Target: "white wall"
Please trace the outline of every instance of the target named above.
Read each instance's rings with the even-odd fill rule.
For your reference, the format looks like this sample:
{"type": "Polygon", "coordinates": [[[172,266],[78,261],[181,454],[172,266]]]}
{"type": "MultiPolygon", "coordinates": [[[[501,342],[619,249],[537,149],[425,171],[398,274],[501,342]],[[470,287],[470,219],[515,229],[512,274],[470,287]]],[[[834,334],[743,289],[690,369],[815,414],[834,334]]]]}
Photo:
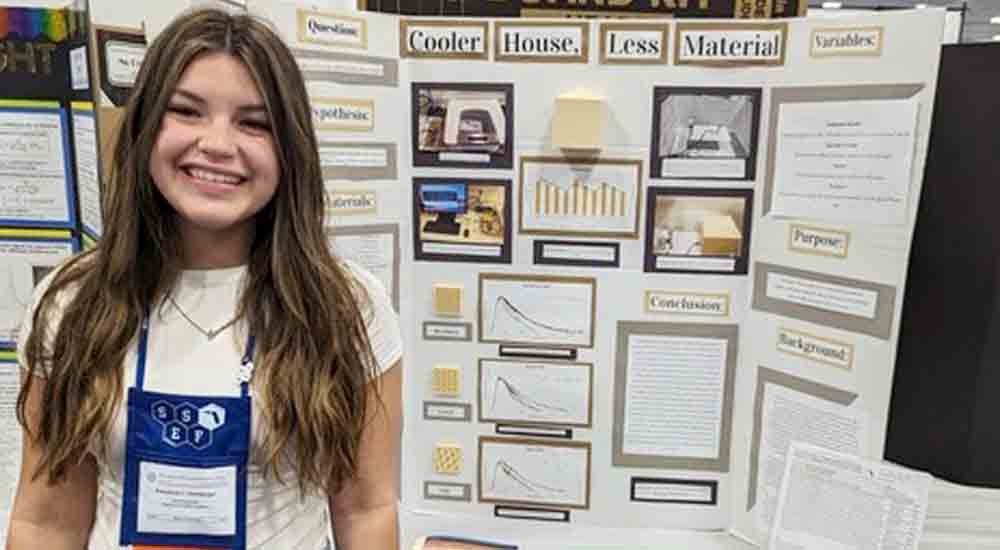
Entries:
{"type": "MultiPolygon", "coordinates": [[[[947,12],[946,16],[944,32],[942,38],[942,44],[955,44],[959,42],[963,24],[964,17],[962,12],[953,10],[947,12]]],[[[834,9],[810,8],[807,13],[807,17],[823,17],[834,18],[860,14],[871,13],[873,10],[857,9],[834,9]]]]}

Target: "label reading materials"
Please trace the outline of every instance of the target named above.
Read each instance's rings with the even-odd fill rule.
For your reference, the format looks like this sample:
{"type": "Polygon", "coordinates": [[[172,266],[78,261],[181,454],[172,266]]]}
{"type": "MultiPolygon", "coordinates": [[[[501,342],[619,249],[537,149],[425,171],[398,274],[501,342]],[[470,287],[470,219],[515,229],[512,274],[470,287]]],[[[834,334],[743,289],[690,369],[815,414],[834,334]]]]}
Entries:
{"type": "Polygon", "coordinates": [[[777,347],[778,351],[849,370],[853,367],[854,345],[827,338],[823,338],[787,328],[779,327],[777,337],[777,347]]]}
{"type": "Polygon", "coordinates": [[[312,101],[312,107],[314,122],[317,130],[368,132],[374,130],[375,105],[373,100],[363,100],[343,98],[317,98],[312,101]]]}
{"type": "Polygon", "coordinates": [[[884,32],[882,27],[865,27],[863,28],[821,28],[812,30],[810,44],[810,57],[818,57],[865,56],[879,57],[882,53],[884,32]]]}
{"type": "Polygon", "coordinates": [[[307,10],[298,10],[298,41],[329,45],[367,49],[367,25],[364,19],[359,18],[307,10]]]}
{"type": "Polygon", "coordinates": [[[784,64],[787,35],[787,25],[783,23],[749,24],[703,24],[679,23],[677,27],[674,56],[676,65],[729,66],[780,66],[784,64]]]}
{"type": "Polygon", "coordinates": [[[377,210],[377,194],[373,191],[327,191],[327,210],[330,215],[334,216],[375,214],[377,210]]]}
{"type": "Polygon", "coordinates": [[[789,249],[798,252],[843,258],[847,257],[850,232],[811,227],[797,224],[791,224],[789,230],[789,249]]]}
{"type": "Polygon", "coordinates": [[[645,302],[645,309],[647,313],[692,315],[701,315],[725,317],[729,315],[730,305],[730,298],[728,294],[658,291],[646,291],[645,302]]]}
{"type": "Polygon", "coordinates": [[[589,23],[552,23],[496,22],[495,61],[522,62],[584,63],[588,61],[589,23]]]}
{"type": "Polygon", "coordinates": [[[600,44],[600,54],[599,58],[601,64],[667,64],[669,24],[617,23],[601,23],[599,28],[600,44]]]}
{"type": "Polygon", "coordinates": [[[416,58],[466,59],[489,60],[489,28],[486,22],[434,21],[422,21],[403,19],[400,22],[400,56],[416,58]]]}

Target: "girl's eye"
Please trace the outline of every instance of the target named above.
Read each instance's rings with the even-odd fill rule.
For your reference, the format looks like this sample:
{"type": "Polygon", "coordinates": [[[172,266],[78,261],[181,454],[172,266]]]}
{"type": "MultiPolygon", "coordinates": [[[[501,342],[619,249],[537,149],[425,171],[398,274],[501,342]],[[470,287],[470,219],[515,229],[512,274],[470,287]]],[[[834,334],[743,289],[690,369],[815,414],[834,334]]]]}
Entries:
{"type": "Polygon", "coordinates": [[[168,111],[174,114],[185,117],[193,117],[198,115],[198,112],[193,108],[187,106],[181,105],[168,105],[168,111]]]}
{"type": "Polygon", "coordinates": [[[256,131],[270,133],[271,129],[270,125],[267,121],[249,119],[243,121],[243,125],[251,129],[256,131]]]}

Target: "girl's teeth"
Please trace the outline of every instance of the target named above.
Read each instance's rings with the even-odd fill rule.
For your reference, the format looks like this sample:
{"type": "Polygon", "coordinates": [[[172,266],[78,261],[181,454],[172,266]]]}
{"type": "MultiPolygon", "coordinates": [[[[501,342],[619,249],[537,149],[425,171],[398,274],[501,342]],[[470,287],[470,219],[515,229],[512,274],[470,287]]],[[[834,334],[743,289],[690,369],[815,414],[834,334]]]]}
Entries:
{"type": "Polygon", "coordinates": [[[239,182],[239,178],[231,176],[223,175],[199,169],[193,169],[189,172],[196,178],[214,182],[231,184],[235,184],[239,182]]]}

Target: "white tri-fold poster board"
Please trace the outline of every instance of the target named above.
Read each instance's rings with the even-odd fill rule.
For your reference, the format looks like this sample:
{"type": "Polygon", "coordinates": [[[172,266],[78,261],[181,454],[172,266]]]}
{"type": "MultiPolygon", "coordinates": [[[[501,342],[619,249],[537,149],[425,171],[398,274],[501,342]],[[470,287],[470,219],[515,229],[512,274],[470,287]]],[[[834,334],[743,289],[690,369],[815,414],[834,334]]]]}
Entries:
{"type": "MultiPolygon", "coordinates": [[[[248,1],[246,9],[271,21],[293,49],[307,80],[323,166],[332,248],[369,268],[390,291],[403,325],[405,405],[402,486],[403,510],[535,530],[549,526],[730,530],[763,546],[777,508],[787,452],[795,441],[876,460],[882,456],[907,262],[924,167],[939,59],[943,10],[922,10],[842,18],[769,21],[411,19],[381,14],[333,12],[307,3],[248,1]]],[[[139,27],[139,21],[94,21],[99,25],[139,27]]],[[[147,20],[147,39],[164,24],[147,20]]]]}
{"type": "Polygon", "coordinates": [[[403,508],[522,525],[549,522],[636,528],[730,529],[763,545],[775,511],[787,449],[797,440],[868,458],[881,458],[906,267],[926,152],[939,54],[943,12],[926,10],[831,20],[731,21],[426,20],[249,2],[248,8],[272,20],[295,51],[309,81],[327,181],[333,235],[369,235],[363,256],[394,275],[406,343],[403,508]],[[558,147],[572,138],[600,149],[558,147]]]}

